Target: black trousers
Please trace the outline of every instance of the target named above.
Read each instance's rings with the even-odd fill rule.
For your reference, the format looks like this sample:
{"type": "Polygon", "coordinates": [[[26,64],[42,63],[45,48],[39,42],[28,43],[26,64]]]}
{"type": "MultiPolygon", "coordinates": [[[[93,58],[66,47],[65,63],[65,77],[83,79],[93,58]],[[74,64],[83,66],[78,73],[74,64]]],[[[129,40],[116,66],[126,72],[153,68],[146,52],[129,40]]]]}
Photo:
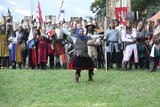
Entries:
{"type": "Polygon", "coordinates": [[[49,56],[50,68],[52,68],[54,67],[54,55],[51,55],[49,56]]]}
{"type": "Polygon", "coordinates": [[[112,68],[112,64],[116,63],[117,68],[120,68],[122,63],[122,61],[119,55],[120,55],[120,52],[116,52],[114,51],[113,53],[109,52],[107,54],[107,68],[112,68]]]}
{"type": "Polygon", "coordinates": [[[157,65],[159,58],[153,57],[151,59],[151,72],[156,72],[157,68],[157,65]]]}
{"type": "Polygon", "coordinates": [[[9,57],[0,57],[0,69],[1,67],[1,66],[9,68],[9,57]]]}

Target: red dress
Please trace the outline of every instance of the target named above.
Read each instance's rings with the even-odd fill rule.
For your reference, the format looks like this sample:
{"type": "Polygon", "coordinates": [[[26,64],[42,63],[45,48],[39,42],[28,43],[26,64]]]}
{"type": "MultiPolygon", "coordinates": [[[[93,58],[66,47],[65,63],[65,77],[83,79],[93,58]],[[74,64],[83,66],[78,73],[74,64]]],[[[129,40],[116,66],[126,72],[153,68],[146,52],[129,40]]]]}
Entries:
{"type": "Polygon", "coordinates": [[[47,63],[47,39],[45,37],[41,36],[40,37],[38,40],[39,44],[38,42],[38,64],[43,63],[47,63]]]}
{"type": "Polygon", "coordinates": [[[65,54],[65,50],[62,44],[62,40],[56,40],[54,48],[55,48],[55,55],[57,56],[61,56],[59,55],[65,54]]]}

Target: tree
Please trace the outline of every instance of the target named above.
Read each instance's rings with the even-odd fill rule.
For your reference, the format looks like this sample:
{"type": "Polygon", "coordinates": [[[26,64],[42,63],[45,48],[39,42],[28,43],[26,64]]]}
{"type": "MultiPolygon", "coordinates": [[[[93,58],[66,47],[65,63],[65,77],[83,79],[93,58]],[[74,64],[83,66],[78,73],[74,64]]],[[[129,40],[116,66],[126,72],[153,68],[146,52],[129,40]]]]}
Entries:
{"type": "Polygon", "coordinates": [[[106,0],[96,0],[91,4],[90,9],[94,14],[95,12],[97,16],[98,15],[105,16],[106,14],[106,0]]]}
{"type": "Polygon", "coordinates": [[[147,15],[147,18],[151,17],[151,16],[159,11],[160,11],[160,5],[159,7],[160,1],[160,0],[131,0],[132,10],[133,11],[139,11],[141,17],[146,17],[147,15]]]}

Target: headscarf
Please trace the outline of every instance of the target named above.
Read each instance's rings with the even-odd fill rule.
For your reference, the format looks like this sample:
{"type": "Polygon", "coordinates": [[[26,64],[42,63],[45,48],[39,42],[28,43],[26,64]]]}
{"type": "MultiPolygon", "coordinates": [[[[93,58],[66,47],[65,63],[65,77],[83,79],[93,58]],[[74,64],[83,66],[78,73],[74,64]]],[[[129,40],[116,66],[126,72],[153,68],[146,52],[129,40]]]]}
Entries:
{"type": "Polygon", "coordinates": [[[80,40],[84,40],[89,38],[88,37],[87,35],[82,35],[84,36],[79,35],[80,29],[82,28],[78,28],[75,33],[80,40]]]}

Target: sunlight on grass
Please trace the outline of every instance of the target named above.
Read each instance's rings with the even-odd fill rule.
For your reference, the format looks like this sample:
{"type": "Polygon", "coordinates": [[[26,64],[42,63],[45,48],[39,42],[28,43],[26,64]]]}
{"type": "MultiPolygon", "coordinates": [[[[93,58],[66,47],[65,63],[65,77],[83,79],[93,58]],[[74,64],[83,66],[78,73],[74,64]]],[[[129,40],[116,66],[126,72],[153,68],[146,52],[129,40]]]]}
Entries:
{"type": "Polygon", "coordinates": [[[95,71],[94,80],[96,81],[92,82],[88,82],[88,76],[86,71],[82,72],[80,83],[78,84],[74,82],[74,75],[75,71],[71,70],[47,70],[43,71],[39,70],[31,70],[25,69],[21,70],[1,69],[0,72],[0,107],[29,107],[27,106],[34,107],[92,107],[122,107],[138,107],[136,106],[143,107],[160,107],[160,73],[159,71],[155,73],[141,71],[123,72],[111,71],[105,72],[105,70],[99,70],[95,71]]]}

